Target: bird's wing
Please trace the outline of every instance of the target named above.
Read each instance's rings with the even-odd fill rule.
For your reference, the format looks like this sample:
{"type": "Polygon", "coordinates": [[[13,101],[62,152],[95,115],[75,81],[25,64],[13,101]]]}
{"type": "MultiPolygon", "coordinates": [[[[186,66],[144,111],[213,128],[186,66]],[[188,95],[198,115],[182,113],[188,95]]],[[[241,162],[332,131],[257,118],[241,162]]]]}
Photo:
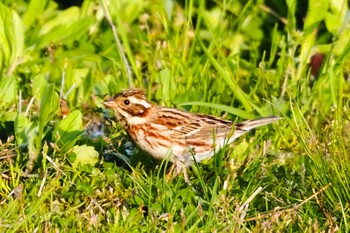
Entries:
{"type": "Polygon", "coordinates": [[[211,116],[207,115],[197,114],[181,111],[176,109],[166,108],[162,108],[161,111],[158,111],[158,117],[152,123],[161,129],[166,131],[171,137],[179,139],[191,139],[212,138],[215,134],[215,137],[223,137],[227,135],[231,132],[232,126],[232,122],[211,116]]]}

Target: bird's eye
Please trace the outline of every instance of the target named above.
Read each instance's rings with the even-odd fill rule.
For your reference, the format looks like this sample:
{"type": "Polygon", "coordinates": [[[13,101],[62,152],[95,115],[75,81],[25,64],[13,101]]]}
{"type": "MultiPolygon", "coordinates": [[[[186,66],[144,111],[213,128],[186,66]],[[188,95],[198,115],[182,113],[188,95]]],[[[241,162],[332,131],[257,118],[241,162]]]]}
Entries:
{"type": "Polygon", "coordinates": [[[125,105],[129,105],[130,103],[130,101],[129,100],[125,100],[124,103],[125,105]]]}

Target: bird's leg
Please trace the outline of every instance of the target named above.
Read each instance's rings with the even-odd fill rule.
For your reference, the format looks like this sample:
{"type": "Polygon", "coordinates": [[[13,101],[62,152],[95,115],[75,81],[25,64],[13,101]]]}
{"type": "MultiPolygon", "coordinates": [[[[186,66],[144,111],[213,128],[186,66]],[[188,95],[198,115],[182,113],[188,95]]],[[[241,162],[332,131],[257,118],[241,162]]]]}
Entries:
{"type": "Polygon", "coordinates": [[[183,172],[185,182],[188,184],[190,184],[190,182],[187,173],[185,164],[179,161],[177,161],[172,164],[169,170],[169,171],[166,176],[166,181],[168,182],[173,178],[179,175],[181,171],[182,172],[183,172]]]}
{"type": "Polygon", "coordinates": [[[173,163],[170,168],[167,174],[166,175],[166,181],[169,182],[173,177],[173,173],[175,166],[175,164],[173,163]]]}

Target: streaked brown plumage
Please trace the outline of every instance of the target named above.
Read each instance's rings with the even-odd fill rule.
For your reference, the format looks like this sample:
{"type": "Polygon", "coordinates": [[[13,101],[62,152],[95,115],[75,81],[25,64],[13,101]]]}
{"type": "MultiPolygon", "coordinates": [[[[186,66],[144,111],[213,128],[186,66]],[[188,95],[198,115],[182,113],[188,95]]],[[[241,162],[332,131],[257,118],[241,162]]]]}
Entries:
{"type": "Polygon", "coordinates": [[[274,116],[241,122],[234,125],[233,122],[221,119],[213,116],[182,111],[177,109],[164,107],[152,104],[146,99],[144,90],[140,89],[129,89],[114,96],[109,100],[104,102],[105,105],[113,110],[117,119],[128,133],[136,145],[141,149],[157,159],[169,159],[174,165],[176,175],[187,166],[192,165],[194,159],[198,162],[210,157],[226,144],[230,144],[237,138],[254,128],[272,123],[280,119],[274,116]]]}

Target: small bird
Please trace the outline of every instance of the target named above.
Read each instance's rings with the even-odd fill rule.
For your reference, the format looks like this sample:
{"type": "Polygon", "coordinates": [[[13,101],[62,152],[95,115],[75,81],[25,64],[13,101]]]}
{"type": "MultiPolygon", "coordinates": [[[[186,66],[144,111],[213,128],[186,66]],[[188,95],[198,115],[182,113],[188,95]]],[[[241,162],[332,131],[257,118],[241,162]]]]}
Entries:
{"type": "Polygon", "coordinates": [[[112,109],[118,121],[127,132],[133,141],[140,149],[159,160],[167,159],[173,164],[167,176],[176,176],[182,171],[187,182],[188,178],[186,171],[186,167],[193,165],[195,159],[198,162],[211,157],[225,145],[229,144],[242,135],[254,128],[275,122],[280,119],[274,116],[253,120],[249,120],[234,124],[233,122],[209,115],[186,112],[177,109],[160,106],[153,104],[146,99],[144,90],[132,88],[115,95],[111,98],[102,104],[112,109]]]}

